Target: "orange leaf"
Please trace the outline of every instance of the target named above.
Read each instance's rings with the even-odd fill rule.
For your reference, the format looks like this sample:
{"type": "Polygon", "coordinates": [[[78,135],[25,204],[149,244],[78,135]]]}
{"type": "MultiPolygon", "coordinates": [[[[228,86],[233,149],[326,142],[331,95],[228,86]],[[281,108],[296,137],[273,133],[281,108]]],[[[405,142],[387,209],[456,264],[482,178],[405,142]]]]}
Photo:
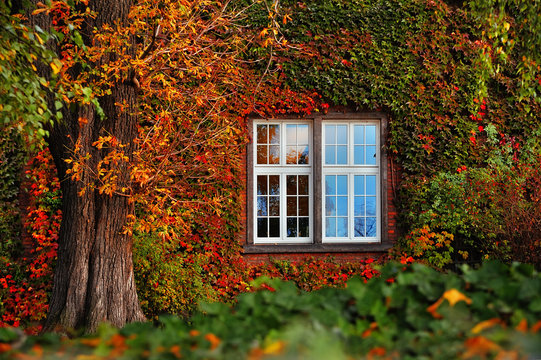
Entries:
{"type": "Polygon", "coordinates": [[[385,356],[386,352],[386,349],[382,347],[375,347],[370,350],[367,355],[367,359],[373,359],[376,357],[380,357],[385,356]]]}
{"type": "Polygon", "coordinates": [[[502,320],[498,318],[491,318],[493,319],[486,320],[479,323],[473,328],[472,327],[472,332],[473,334],[477,334],[482,331],[486,329],[494,326],[494,325],[502,323],[502,320]]]}
{"type": "Polygon", "coordinates": [[[531,327],[531,332],[533,333],[537,333],[541,328],[541,320],[539,321],[531,327]]]}
{"type": "Polygon", "coordinates": [[[372,322],[369,327],[369,328],[364,331],[361,336],[363,338],[365,338],[371,335],[372,331],[375,330],[378,326],[376,322],[372,322]]]}
{"type": "Polygon", "coordinates": [[[520,331],[518,332],[523,332],[523,333],[527,332],[528,328],[528,324],[527,320],[523,318],[516,327],[516,330],[520,331]]]}
{"type": "Polygon", "coordinates": [[[211,350],[215,349],[220,344],[221,340],[215,335],[211,333],[205,335],[205,339],[209,341],[211,344],[211,350]]]}
{"type": "Polygon", "coordinates": [[[465,341],[466,352],[462,356],[462,358],[467,359],[472,358],[478,356],[485,358],[490,352],[497,351],[501,350],[500,346],[488,339],[482,336],[475,336],[477,337],[470,338],[465,341]]]}
{"type": "Polygon", "coordinates": [[[432,314],[433,317],[437,319],[441,319],[442,317],[442,315],[438,313],[437,312],[436,310],[443,301],[443,298],[441,298],[438,300],[432,305],[427,308],[427,311],[432,314]]]}
{"type": "Polygon", "coordinates": [[[176,345],[174,345],[170,348],[170,352],[177,358],[181,358],[182,356],[180,350],[181,350],[180,346],[176,345]]]}
{"type": "Polygon", "coordinates": [[[89,339],[81,339],[80,342],[82,344],[91,347],[96,347],[100,344],[101,340],[102,339],[96,338],[93,338],[89,339]]]}

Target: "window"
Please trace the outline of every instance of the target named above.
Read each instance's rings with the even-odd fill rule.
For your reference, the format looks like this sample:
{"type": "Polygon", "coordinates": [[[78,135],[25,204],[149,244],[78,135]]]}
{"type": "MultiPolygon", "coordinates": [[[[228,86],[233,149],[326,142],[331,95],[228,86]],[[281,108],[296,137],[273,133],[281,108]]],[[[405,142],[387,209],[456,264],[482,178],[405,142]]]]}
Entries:
{"type": "Polygon", "coordinates": [[[373,122],[358,122],[338,123],[323,122],[323,152],[324,156],[322,170],[324,213],[324,223],[323,242],[378,242],[380,228],[378,219],[380,211],[378,189],[379,170],[377,149],[378,145],[378,124],[373,122]]]}
{"type": "Polygon", "coordinates": [[[386,168],[384,154],[381,150],[381,140],[385,125],[385,118],[379,114],[362,117],[358,115],[342,116],[317,117],[313,119],[253,120],[252,127],[253,141],[248,150],[248,214],[247,247],[251,250],[281,248],[318,249],[322,251],[338,250],[348,247],[378,249],[385,245],[386,198],[385,191],[386,168]]]}
{"type": "Polygon", "coordinates": [[[255,154],[254,171],[255,226],[254,237],[254,243],[311,243],[311,222],[312,192],[311,186],[312,180],[311,137],[311,122],[265,122],[254,123],[255,154]]]}

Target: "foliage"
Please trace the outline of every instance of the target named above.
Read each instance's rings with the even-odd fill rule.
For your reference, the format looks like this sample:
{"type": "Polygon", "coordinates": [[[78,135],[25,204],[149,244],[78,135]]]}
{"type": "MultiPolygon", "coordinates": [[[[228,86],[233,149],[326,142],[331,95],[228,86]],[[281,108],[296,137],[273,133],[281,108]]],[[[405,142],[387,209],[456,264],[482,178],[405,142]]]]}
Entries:
{"type": "Polygon", "coordinates": [[[19,252],[20,220],[17,207],[18,203],[17,199],[19,191],[20,179],[23,163],[24,154],[21,148],[22,138],[13,130],[2,131],[0,138],[0,237],[3,241],[0,245],[0,257],[16,256],[19,252]]]}
{"type": "Polygon", "coordinates": [[[165,313],[182,315],[186,316],[193,312],[201,300],[211,301],[215,296],[210,283],[205,279],[201,264],[204,258],[203,254],[178,249],[178,244],[170,241],[165,241],[152,237],[139,235],[134,238],[134,270],[139,299],[146,317],[153,318],[165,313]]]}
{"type": "MultiPolygon", "coordinates": [[[[205,298],[231,302],[236,294],[251,290],[250,280],[258,275],[278,276],[294,280],[301,289],[312,290],[328,285],[341,286],[354,274],[370,278],[375,271],[369,264],[353,265],[311,260],[303,263],[277,261],[253,268],[243,262],[238,238],[243,226],[245,144],[250,140],[246,131],[247,115],[264,117],[301,116],[331,110],[382,111],[389,115],[389,131],[386,145],[393,169],[401,174],[397,200],[404,237],[398,252],[405,259],[411,256],[437,267],[450,266],[449,260],[477,262],[486,257],[540,263],[540,152],[538,143],[541,109],[538,99],[539,70],[529,57],[528,35],[537,22],[528,20],[536,4],[524,8],[504,5],[505,12],[486,13],[490,8],[462,7],[440,0],[390,0],[300,2],[291,0],[276,2],[246,0],[224,4],[218,1],[141,1],[132,10],[130,27],[121,29],[112,27],[95,34],[97,41],[91,44],[79,32],[86,16],[93,16],[80,1],[76,12],[68,2],[54,1],[37,9],[37,14],[48,13],[55,21],[52,31],[60,47],[62,66],[50,68],[59,75],[55,90],[66,95],[58,106],[66,110],[78,104],[96,104],[96,97],[107,95],[108,87],[128,75],[140,94],[138,150],[133,154],[111,134],[105,133],[93,142],[95,150],[107,154],[94,170],[89,168],[90,153],[82,153],[76,145],[68,163],[74,180],[91,173],[84,190],[112,196],[130,196],[137,209],[125,231],[136,233],[135,264],[138,287],[145,311],[151,318],[165,312],[191,313],[195,301],[205,298]],[[131,184],[120,184],[119,169],[130,168],[131,184]],[[126,49],[128,36],[137,36],[137,49],[126,49]],[[112,51],[119,55],[113,62],[103,61],[112,51]],[[72,71],[83,68],[76,78],[72,71]]],[[[40,231],[44,235],[58,215],[49,214],[40,231]]],[[[58,193],[53,187],[42,194],[57,202],[58,193]]],[[[75,125],[84,130],[88,120],[81,117],[75,125]]],[[[46,254],[54,245],[45,240],[46,254]]]]}
{"type": "Polygon", "coordinates": [[[500,72],[502,68],[501,65],[509,61],[516,61],[516,74],[520,77],[519,100],[529,96],[540,100],[541,88],[541,78],[539,74],[539,68],[541,64],[541,39],[538,35],[541,28],[538,15],[540,5],[539,1],[517,0],[470,0],[468,4],[470,11],[478,21],[479,27],[483,29],[482,36],[492,43],[492,49],[485,48],[479,53],[482,66],[486,67],[488,76],[482,81],[488,81],[490,76],[500,72]]]}
{"type": "MultiPolygon", "coordinates": [[[[483,131],[486,135],[477,135],[478,141],[483,141],[490,150],[486,166],[482,168],[459,167],[454,173],[440,172],[429,178],[424,177],[417,183],[404,188],[403,199],[409,199],[409,213],[404,214],[405,220],[416,226],[425,226],[454,234],[456,255],[466,258],[495,257],[505,260],[511,258],[539,265],[538,257],[540,246],[537,236],[541,225],[538,196],[541,189],[539,182],[539,153],[536,134],[532,136],[532,142],[523,145],[523,149],[519,152],[520,144],[502,134],[496,135],[494,126],[490,125],[483,131]]],[[[401,247],[408,247],[406,238],[401,247]]]]}
{"type": "Polygon", "coordinates": [[[538,294],[541,289],[541,276],[530,266],[517,264],[506,266],[496,262],[488,262],[476,270],[464,266],[461,275],[440,273],[419,264],[406,267],[392,263],[381,269],[382,277],[372,279],[365,283],[357,278],[350,280],[344,289],[325,288],[312,292],[304,292],[289,282],[272,281],[267,278],[258,279],[253,286],[264,284],[271,289],[241,295],[233,307],[217,303],[205,305],[187,322],[176,317],[161,317],[157,328],[150,323],[131,324],[120,330],[104,325],[96,335],[63,341],[54,335],[26,338],[18,350],[11,346],[19,337],[9,330],[0,333],[1,349],[7,359],[23,355],[29,358],[68,358],[78,356],[92,356],[99,359],[112,358],[177,358],[200,359],[247,358],[253,359],[301,357],[315,359],[369,358],[411,359],[416,358],[519,358],[538,355],[541,350],[539,339],[541,309],[538,294]]]}
{"type": "Polygon", "coordinates": [[[283,17],[278,32],[287,42],[283,49],[275,50],[276,80],[297,92],[313,88],[323,101],[349,109],[385,111],[390,118],[387,146],[395,170],[402,175],[397,202],[403,233],[411,237],[403,239],[404,248],[415,233],[428,226],[432,233],[454,238],[448,245],[454,250],[430,252],[425,260],[443,266],[453,261],[479,261],[481,257],[524,260],[518,247],[537,253],[539,244],[530,234],[539,225],[536,196],[538,192],[535,171],[540,152],[536,143],[540,127],[540,102],[535,94],[540,71],[534,62],[528,66],[528,82],[524,77],[525,62],[537,53],[528,50],[537,37],[528,37],[537,23],[537,4],[508,0],[507,13],[494,11],[489,4],[482,8],[450,5],[443,1],[394,1],[375,0],[359,2],[326,1],[308,4],[292,1],[281,2],[281,7],[272,11],[265,5],[252,7],[249,26],[264,29],[270,17],[283,17]],[[505,44],[520,44],[507,51],[505,61],[496,60],[503,39],[492,32],[505,30],[505,44]],[[489,27],[485,20],[489,13],[497,20],[512,23],[512,29],[489,27]],[[491,71],[480,59],[480,55],[498,62],[498,71],[491,71]],[[517,220],[527,230],[518,232],[517,220]]]}
{"type": "MultiPolygon", "coordinates": [[[[47,133],[45,126],[60,117],[60,113],[50,109],[46,100],[46,95],[56,79],[56,72],[49,79],[39,74],[38,67],[53,67],[61,65],[59,61],[52,51],[47,48],[46,43],[51,39],[51,35],[38,26],[32,27],[25,25],[24,18],[21,14],[11,15],[10,2],[1,2],[0,7],[0,20],[2,24],[0,35],[0,75],[2,79],[0,83],[0,127],[8,130],[13,129],[20,132],[24,132],[29,138],[32,147],[40,143],[35,141],[44,137],[47,133]]],[[[54,96],[60,101],[60,92],[54,96]]]]}
{"type": "MultiPolygon", "coordinates": [[[[22,185],[22,189],[28,192],[29,203],[25,213],[21,215],[24,230],[29,236],[24,250],[12,251],[2,257],[0,265],[0,304],[2,312],[1,326],[20,326],[30,333],[36,333],[41,327],[38,322],[45,317],[48,307],[48,293],[51,289],[52,277],[52,270],[56,257],[57,241],[61,215],[59,208],[60,186],[58,181],[51,171],[51,159],[45,148],[29,161],[26,167],[27,178],[22,185]]],[[[21,239],[16,239],[16,243],[21,246],[21,239]]],[[[12,221],[11,226],[15,225],[12,221]]]]}
{"type": "Polygon", "coordinates": [[[451,263],[452,259],[451,256],[454,250],[451,244],[454,239],[453,235],[445,231],[438,233],[431,231],[428,225],[425,225],[421,228],[412,230],[405,238],[403,247],[406,247],[404,256],[412,256],[417,259],[421,260],[426,259],[427,263],[437,268],[442,268],[451,263]]]}

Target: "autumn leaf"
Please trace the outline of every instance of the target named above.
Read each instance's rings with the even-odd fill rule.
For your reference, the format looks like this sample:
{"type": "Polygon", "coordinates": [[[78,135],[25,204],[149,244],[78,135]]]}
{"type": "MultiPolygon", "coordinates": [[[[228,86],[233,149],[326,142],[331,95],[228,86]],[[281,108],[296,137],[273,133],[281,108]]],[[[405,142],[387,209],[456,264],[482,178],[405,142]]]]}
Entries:
{"type": "Polygon", "coordinates": [[[211,343],[211,350],[213,350],[218,347],[218,346],[221,342],[220,338],[219,338],[215,335],[211,333],[205,335],[205,339],[211,343]]]}
{"type": "Polygon", "coordinates": [[[498,324],[503,324],[502,320],[498,318],[491,318],[493,319],[486,320],[479,323],[473,328],[472,327],[472,332],[473,334],[477,334],[484,330],[492,327],[498,324]]]}
{"type": "Polygon", "coordinates": [[[462,356],[463,359],[468,359],[479,356],[484,358],[492,352],[501,350],[500,346],[485,337],[481,336],[477,336],[472,338],[467,339],[464,344],[466,349],[462,356]]]}
{"type": "Polygon", "coordinates": [[[263,353],[267,355],[280,355],[283,351],[285,348],[285,342],[281,341],[277,341],[268,345],[263,349],[263,353]]]}
{"type": "Polygon", "coordinates": [[[457,302],[461,301],[465,301],[468,305],[472,303],[471,299],[466,296],[457,290],[455,289],[449,289],[451,290],[447,290],[443,295],[442,298],[447,300],[450,304],[452,306],[454,306],[457,302]]]}
{"type": "Polygon", "coordinates": [[[427,311],[431,313],[434,318],[438,319],[442,318],[441,314],[437,313],[437,309],[445,299],[449,302],[450,306],[454,306],[457,302],[461,301],[465,301],[468,305],[472,303],[471,299],[466,296],[454,288],[449,290],[445,291],[441,298],[437,300],[434,304],[427,308],[427,311]]]}

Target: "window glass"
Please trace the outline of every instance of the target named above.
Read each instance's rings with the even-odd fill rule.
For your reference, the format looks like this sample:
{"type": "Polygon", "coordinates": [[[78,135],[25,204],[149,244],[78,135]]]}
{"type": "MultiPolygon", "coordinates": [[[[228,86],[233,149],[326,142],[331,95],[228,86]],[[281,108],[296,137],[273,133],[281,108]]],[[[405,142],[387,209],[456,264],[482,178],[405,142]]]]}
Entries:
{"type": "Polygon", "coordinates": [[[286,124],[286,164],[309,164],[309,128],[307,124],[286,124]]]}
{"type": "Polygon", "coordinates": [[[257,216],[257,237],[263,238],[270,237],[280,237],[280,179],[279,175],[258,175],[256,180],[257,184],[257,206],[256,210],[257,216]]]}
{"type": "Polygon", "coordinates": [[[327,237],[348,237],[348,175],[325,175],[325,233],[327,237]]]}
{"type": "Polygon", "coordinates": [[[256,136],[257,140],[256,153],[257,164],[279,164],[280,160],[280,132],[279,125],[275,124],[268,125],[266,124],[258,124],[256,128],[256,136]]]}
{"type": "Polygon", "coordinates": [[[377,207],[376,184],[376,175],[354,175],[354,237],[373,237],[377,236],[377,207]]]}
{"type": "Polygon", "coordinates": [[[307,189],[309,176],[307,175],[286,175],[287,191],[287,237],[309,237],[309,189],[307,189]]]}
{"type": "Polygon", "coordinates": [[[339,164],[343,165],[348,163],[348,125],[325,125],[325,164],[331,165],[335,164],[339,164]]]}

